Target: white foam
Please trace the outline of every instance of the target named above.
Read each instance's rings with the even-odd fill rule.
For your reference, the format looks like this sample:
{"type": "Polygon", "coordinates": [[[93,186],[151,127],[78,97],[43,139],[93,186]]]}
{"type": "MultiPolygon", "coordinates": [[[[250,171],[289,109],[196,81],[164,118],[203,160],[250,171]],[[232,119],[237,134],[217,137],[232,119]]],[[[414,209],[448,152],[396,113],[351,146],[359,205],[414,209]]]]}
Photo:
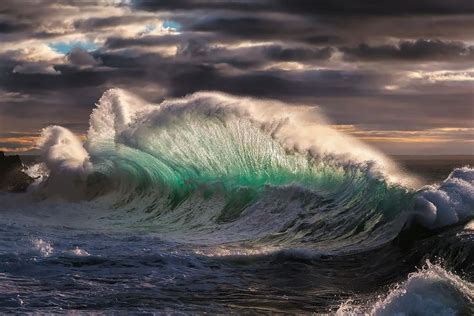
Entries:
{"type": "Polygon", "coordinates": [[[467,219],[474,216],[474,169],[466,167],[456,169],[450,174],[448,178],[438,185],[428,186],[419,193],[415,201],[415,205],[416,219],[424,226],[430,228],[435,228],[453,224],[467,219]]]}
{"type": "Polygon", "coordinates": [[[45,164],[43,163],[37,163],[26,167],[24,170],[26,174],[34,179],[40,179],[40,180],[48,176],[49,175],[49,171],[45,164]]]}
{"type": "Polygon", "coordinates": [[[54,250],[53,246],[49,242],[42,239],[33,239],[32,241],[34,249],[38,251],[43,257],[48,257],[52,255],[54,251],[54,250]]]}
{"type": "Polygon", "coordinates": [[[134,120],[136,120],[137,113],[145,109],[149,106],[141,99],[122,89],[108,89],[102,96],[98,102],[90,117],[88,135],[86,147],[89,148],[102,141],[114,141],[116,136],[128,128],[130,123],[134,120]]]}
{"type": "Polygon", "coordinates": [[[194,253],[200,255],[210,257],[225,257],[256,256],[265,255],[273,253],[279,250],[279,248],[270,246],[263,246],[251,248],[243,247],[233,247],[219,246],[217,247],[208,248],[202,249],[198,249],[194,250],[194,253]]]}
{"type": "Polygon", "coordinates": [[[464,228],[467,230],[469,230],[474,231],[474,220],[472,220],[466,224],[464,228]]]}
{"type": "Polygon", "coordinates": [[[46,165],[51,171],[55,171],[59,170],[63,171],[68,169],[78,171],[84,170],[89,156],[87,152],[82,145],[81,141],[70,131],[64,127],[56,126],[50,126],[44,129],[43,128],[38,144],[40,148],[43,160],[46,165]]]}
{"type": "Polygon", "coordinates": [[[90,255],[87,251],[76,246],[76,247],[67,251],[67,253],[71,254],[71,255],[79,257],[83,257],[90,256],[90,255]]]}
{"type": "Polygon", "coordinates": [[[80,187],[80,182],[84,182],[91,167],[89,160],[89,155],[83,146],[81,141],[68,129],[58,126],[50,126],[42,130],[38,144],[41,154],[42,160],[49,171],[49,176],[43,187],[47,191],[50,196],[57,196],[75,198],[82,196],[82,191],[80,187]]]}
{"type": "Polygon", "coordinates": [[[472,306],[474,298],[474,284],[468,282],[463,280],[454,274],[443,269],[441,266],[432,264],[428,260],[426,266],[420,271],[410,274],[405,282],[397,285],[387,294],[370,306],[361,306],[353,305],[349,302],[342,304],[336,314],[339,315],[362,315],[360,314],[381,316],[390,315],[458,315],[465,314],[472,306]]]}

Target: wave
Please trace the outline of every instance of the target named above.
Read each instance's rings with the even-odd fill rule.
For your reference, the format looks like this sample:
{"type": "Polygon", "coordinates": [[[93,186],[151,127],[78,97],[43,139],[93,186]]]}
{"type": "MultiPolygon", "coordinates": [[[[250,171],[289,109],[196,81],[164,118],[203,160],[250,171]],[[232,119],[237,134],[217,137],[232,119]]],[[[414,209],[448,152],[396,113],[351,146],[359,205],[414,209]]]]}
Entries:
{"type": "Polygon", "coordinates": [[[420,191],[415,200],[415,208],[417,219],[425,226],[432,228],[440,227],[453,224],[470,217],[474,214],[474,170],[468,167],[456,168],[441,184],[429,186],[420,191]]]}
{"type": "Polygon", "coordinates": [[[466,167],[456,170],[441,184],[420,188],[418,178],[404,173],[386,156],[355,139],[332,128],[316,107],[289,105],[280,102],[237,97],[215,92],[199,92],[183,98],[166,100],[159,104],[150,104],[123,90],[113,89],[104,93],[90,117],[90,125],[84,144],[67,129],[54,125],[43,130],[39,144],[43,160],[50,174],[34,189],[39,196],[106,201],[116,209],[141,210],[140,225],[160,226],[167,231],[191,232],[221,241],[252,240],[271,244],[311,245],[327,249],[346,249],[356,244],[374,247],[393,238],[412,221],[432,229],[466,220],[474,215],[474,170],[466,167]]]}
{"type": "Polygon", "coordinates": [[[366,306],[353,304],[349,302],[342,304],[336,313],[336,315],[414,315],[467,315],[472,314],[472,307],[474,303],[474,284],[464,280],[452,273],[444,269],[439,265],[433,264],[427,261],[424,267],[420,270],[409,275],[406,281],[398,284],[390,290],[388,294],[384,295],[377,301],[366,306]]]}

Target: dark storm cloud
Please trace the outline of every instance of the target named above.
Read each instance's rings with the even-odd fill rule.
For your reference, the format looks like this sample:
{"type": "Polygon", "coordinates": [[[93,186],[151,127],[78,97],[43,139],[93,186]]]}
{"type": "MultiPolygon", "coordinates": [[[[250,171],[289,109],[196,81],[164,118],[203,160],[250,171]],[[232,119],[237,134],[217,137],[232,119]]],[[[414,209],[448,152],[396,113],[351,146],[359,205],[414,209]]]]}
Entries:
{"type": "Polygon", "coordinates": [[[223,47],[216,47],[210,46],[206,41],[191,40],[182,44],[178,48],[177,57],[184,57],[191,61],[209,64],[219,64],[224,63],[239,68],[251,68],[265,65],[280,61],[293,61],[302,62],[323,61],[329,59],[335,50],[329,47],[321,48],[291,47],[274,44],[270,45],[260,45],[256,46],[230,49],[223,47]]]}
{"type": "Polygon", "coordinates": [[[472,1],[468,0],[456,0],[452,1],[436,0],[421,1],[411,0],[387,1],[364,1],[342,0],[278,0],[272,1],[258,0],[254,1],[240,0],[229,1],[223,0],[167,0],[163,1],[143,0],[138,0],[134,2],[134,8],[148,10],[182,10],[215,9],[246,10],[251,11],[259,10],[270,11],[280,11],[304,14],[332,14],[355,15],[361,14],[374,15],[417,14],[461,14],[474,12],[474,5],[472,1]]]}
{"type": "Polygon", "coordinates": [[[293,32],[297,29],[301,32],[296,25],[288,24],[284,28],[282,24],[284,22],[279,19],[275,19],[264,17],[257,17],[236,16],[234,17],[216,17],[204,19],[189,27],[194,31],[209,32],[216,32],[244,38],[271,38],[277,34],[284,35],[289,32],[293,32]]]}
{"type": "Polygon", "coordinates": [[[366,60],[439,60],[443,61],[462,60],[474,60],[474,46],[468,46],[460,42],[445,42],[438,40],[428,40],[420,39],[414,42],[403,41],[398,45],[391,45],[371,46],[365,43],[353,48],[344,48],[340,49],[345,53],[347,59],[366,60]]]}
{"type": "Polygon", "coordinates": [[[474,3],[469,0],[455,0],[451,1],[437,0],[424,0],[420,1],[412,0],[384,1],[364,1],[342,0],[319,0],[315,1],[309,0],[280,0],[276,2],[282,10],[287,10],[291,12],[306,14],[315,14],[319,15],[324,14],[361,15],[394,15],[417,14],[438,14],[442,15],[447,14],[462,14],[474,12],[474,3]]]}
{"type": "Polygon", "coordinates": [[[332,48],[328,47],[320,49],[298,48],[287,48],[277,45],[273,45],[264,48],[263,50],[265,54],[268,58],[272,60],[287,61],[296,61],[317,60],[321,60],[330,58],[333,52],[332,48]]]}
{"type": "Polygon", "coordinates": [[[107,28],[140,22],[143,22],[147,20],[147,18],[139,16],[112,16],[114,17],[94,18],[82,19],[74,21],[74,27],[79,30],[94,30],[102,28],[107,28]]]}
{"type": "Polygon", "coordinates": [[[52,6],[55,2],[51,1],[28,1],[28,2],[12,0],[2,0],[0,3],[0,23],[4,23],[8,26],[7,29],[16,32],[29,30],[33,31],[35,27],[39,25],[51,16],[62,11],[56,7],[52,6]]]}
{"type": "Polygon", "coordinates": [[[144,47],[163,46],[168,45],[179,44],[187,41],[194,37],[199,38],[206,41],[206,38],[198,34],[184,34],[179,36],[175,35],[145,36],[137,38],[108,37],[104,45],[106,48],[115,49],[131,47],[144,47]]]}
{"type": "MultiPolygon", "coordinates": [[[[315,16],[302,14],[298,15],[283,13],[275,14],[251,12],[252,13],[210,11],[182,21],[183,31],[188,32],[192,31],[204,33],[221,41],[238,40],[265,40],[308,43],[308,44],[341,45],[348,44],[352,45],[383,38],[400,38],[414,40],[426,37],[430,38],[450,40],[456,39],[461,40],[469,39],[470,35],[465,30],[474,27],[474,19],[467,15],[458,16],[454,15],[439,16],[421,15],[417,17],[400,15],[391,16],[371,15],[367,16],[353,15],[348,16],[331,14],[315,16]]],[[[179,15],[175,18],[179,20],[179,15]]]]}
{"type": "Polygon", "coordinates": [[[43,73],[29,73],[13,72],[0,79],[0,85],[9,90],[16,90],[26,92],[36,92],[65,89],[73,87],[91,87],[100,85],[106,82],[107,76],[102,72],[98,72],[90,70],[82,71],[77,71],[66,66],[56,66],[55,69],[61,73],[60,75],[43,73]]]}
{"type": "Polygon", "coordinates": [[[225,74],[215,67],[202,65],[191,67],[183,67],[170,78],[169,87],[169,93],[174,96],[182,96],[200,90],[218,90],[239,95],[248,95],[260,97],[272,96],[283,100],[297,100],[302,96],[312,97],[317,96],[340,95],[362,95],[367,94],[376,89],[377,83],[380,79],[378,75],[369,73],[330,71],[307,71],[295,72],[275,70],[263,71],[248,71],[242,74],[225,74]]]}
{"type": "Polygon", "coordinates": [[[245,11],[266,10],[271,6],[271,1],[267,0],[256,0],[252,1],[244,0],[236,0],[224,1],[220,0],[216,1],[210,0],[164,0],[160,1],[146,0],[133,1],[133,7],[137,9],[153,11],[174,10],[191,10],[214,9],[245,11]]]}
{"type": "Polygon", "coordinates": [[[471,15],[474,11],[474,2],[469,0],[451,1],[436,0],[370,1],[332,0],[303,1],[299,0],[274,1],[157,1],[139,0],[133,2],[135,9],[169,13],[170,17],[181,23],[184,31],[195,31],[211,33],[216,36],[220,35],[222,41],[229,38],[293,41],[300,41],[315,44],[335,44],[364,42],[374,37],[397,37],[407,39],[416,39],[428,36],[434,38],[467,39],[466,30],[474,27],[474,20],[471,15]]]}
{"type": "Polygon", "coordinates": [[[27,30],[29,26],[28,25],[28,24],[21,23],[17,23],[12,21],[4,21],[0,20],[0,33],[11,33],[23,31],[27,30]]]}

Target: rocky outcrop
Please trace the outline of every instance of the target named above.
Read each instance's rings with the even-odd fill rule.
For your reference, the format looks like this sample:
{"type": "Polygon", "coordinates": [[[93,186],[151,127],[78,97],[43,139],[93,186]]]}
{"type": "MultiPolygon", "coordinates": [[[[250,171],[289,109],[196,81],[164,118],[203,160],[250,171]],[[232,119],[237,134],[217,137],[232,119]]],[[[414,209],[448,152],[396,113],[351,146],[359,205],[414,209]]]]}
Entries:
{"type": "Polygon", "coordinates": [[[0,152],[0,191],[13,192],[22,192],[26,191],[27,187],[33,182],[33,178],[32,178],[22,171],[24,167],[19,155],[5,156],[3,152],[0,152]]]}

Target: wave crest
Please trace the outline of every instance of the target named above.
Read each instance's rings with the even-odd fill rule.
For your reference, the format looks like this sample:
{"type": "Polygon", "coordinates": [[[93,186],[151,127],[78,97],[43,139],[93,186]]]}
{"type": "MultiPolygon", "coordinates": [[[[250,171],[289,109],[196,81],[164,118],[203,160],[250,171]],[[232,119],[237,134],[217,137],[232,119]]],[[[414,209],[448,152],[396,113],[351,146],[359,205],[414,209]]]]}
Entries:
{"type": "MultiPolygon", "coordinates": [[[[293,195],[293,191],[284,187],[301,187],[312,196],[309,200],[320,201],[312,206],[321,209],[330,209],[337,213],[356,214],[346,229],[338,232],[339,236],[378,229],[400,217],[404,219],[413,213],[416,220],[424,226],[432,228],[454,223],[474,215],[472,207],[474,198],[472,169],[457,169],[447,180],[437,187],[423,188],[418,194],[413,189],[418,179],[401,172],[393,162],[382,154],[357,140],[332,128],[315,107],[288,105],[280,102],[237,97],[215,92],[199,92],[183,98],[166,100],[159,104],[150,104],[121,89],[112,89],[103,94],[91,116],[89,129],[84,147],[69,130],[56,126],[49,127],[43,131],[40,146],[50,174],[42,187],[64,196],[72,192],[77,196],[90,197],[116,191],[115,205],[137,204],[134,208],[140,208],[160,218],[165,209],[176,209],[185,201],[198,201],[204,207],[216,209],[207,203],[212,196],[218,196],[223,203],[210,220],[219,224],[235,220],[260,203],[265,194],[277,194],[278,190],[269,191],[268,187],[281,187],[293,195]]],[[[202,222],[202,215],[198,213],[186,216],[202,222]]],[[[278,206],[270,204],[264,207],[274,208],[278,206]]]]}

